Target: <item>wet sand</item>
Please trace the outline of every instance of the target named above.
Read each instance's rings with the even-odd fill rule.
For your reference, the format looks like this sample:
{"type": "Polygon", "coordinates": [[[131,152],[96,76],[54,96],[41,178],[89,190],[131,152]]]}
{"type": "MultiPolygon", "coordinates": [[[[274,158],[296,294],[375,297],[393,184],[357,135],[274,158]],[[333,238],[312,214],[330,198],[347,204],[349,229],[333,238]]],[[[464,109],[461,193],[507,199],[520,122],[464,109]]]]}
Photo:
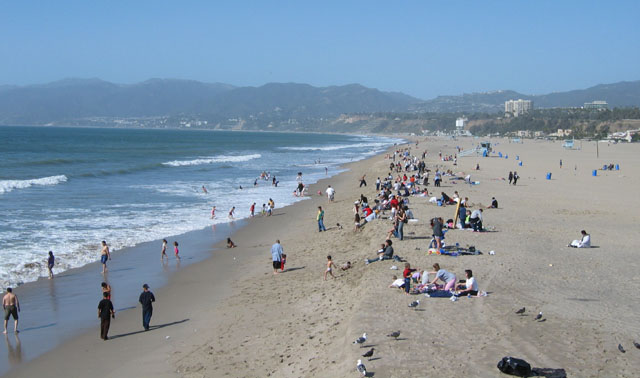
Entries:
{"type": "Polygon", "coordinates": [[[363,359],[369,371],[380,377],[468,376],[499,377],[496,364],[504,355],[524,358],[535,367],[570,376],[634,376],[640,366],[632,341],[640,335],[636,294],[640,288],[636,253],[639,199],[640,145],[600,145],[600,158],[596,158],[595,143],[584,143],[581,151],[563,150],[560,142],[530,141],[516,145],[500,139],[496,149],[510,158],[459,157],[457,170],[450,162],[437,162],[437,153],[452,154],[456,145],[468,148],[476,139],[422,141],[417,150],[429,149],[428,168],[438,165],[471,174],[478,185],[453,184],[445,177],[441,191],[468,197],[476,207],[489,205],[492,195],[500,201],[500,209],[484,210],[485,224],[492,232],[477,233],[455,229],[447,233],[446,242],[475,246],[485,254],[478,256],[428,256],[425,251],[431,234],[427,221],[434,216],[453,218],[454,206],[436,207],[424,198],[412,197],[410,205],[418,221],[405,225],[406,240],[393,242],[396,253],[418,268],[429,268],[435,261],[461,278],[465,269],[472,269],[481,289],[490,293],[486,298],[461,298],[458,302],[421,296],[418,311],[406,307],[417,296],[405,296],[400,290],[388,288],[396,263],[385,261],[364,266],[364,257],[373,258],[391,223],[378,219],[354,234],[352,205],[362,192],[373,200],[375,177],[386,175],[389,161],[380,156],[347,165],[349,171],[313,185],[310,192],[324,191],[328,183],[336,188],[336,203],[327,204],[324,195],[276,211],[274,217],[254,219],[233,236],[238,248],[223,251],[215,257],[179,270],[157,294],[152,324],[163,328],[141,333],[140,308],[122,312],[112,324],[111,334],[121,336],[107,342],[99,340],[97,319],[94,329],[13,370],[8,376],[129,376],[242,377],[265,376],[290,377],[355,377],[355,362],[369,346],[377,348],[372,362],[363,359]],[[271,272],[269,247],[279,237],[288,256],[287,271],[275,276],[271,272]],[[322,280],[327,254],[331,254],[338,266],[350,260],[355,267],[326,282],[322,280]],[[565,247],[583,229],[591,233],[593,249],[573,249],[565,247]],[[327,233],[318,233],[314,215],[319,204],[325,208],[327,233]],[[621,171],[599,171],[596,178],[590,172],[608,162],[620,164],[621,171]],[[513,169],[522,176],[517,186],[509,186],[503,179],[513,169]],[[364,332],[370,334],[366,349],[353,345],[353,340],[364,332]],[[369,186],[358,189],[358,178],[366,172],[369,186]],[[397,329],[403,332],[398,341],[384,336],[397,329]],[[536,312],[543,311],[546,322],[533,321],[536,312]],[[528,308],[524,316],[513,314],[520,307],[528,308]],[[627,351],[623,354],[616,349],[620,342],[627,351]],[[545,180],[546,172],[552,172],[552,180],[545,180]],[[482,170],[472,171],[478,162],[482,170]]]}

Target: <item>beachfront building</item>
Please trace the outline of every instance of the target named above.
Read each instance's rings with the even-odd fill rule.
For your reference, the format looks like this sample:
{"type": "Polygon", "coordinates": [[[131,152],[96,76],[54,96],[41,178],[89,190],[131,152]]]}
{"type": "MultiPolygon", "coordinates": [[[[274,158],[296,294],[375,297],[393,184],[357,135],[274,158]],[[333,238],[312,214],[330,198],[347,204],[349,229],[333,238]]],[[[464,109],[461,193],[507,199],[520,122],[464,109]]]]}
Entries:
{"type": "Polygon", "coordinates": [[[600,101],[595,101],[584,103],[583,109],[601,110],[607,110],[608,108],[608,103],[605,101],[600,101]]]}
{"type": "Polygon", "coordinates": [[[465,117],[460,117],[456,119],[456,132],[455,130],[456,135],[461,136],[471,136],[471,133],[465,129],[468,119],[465,117]]]}
{"type": "Polygon", "coordinates": [[[510,116],[517,117],[528,112],[533,109],[533,102],[530,100],[517,99],[519,100],[509,100],[505,102],[505,116],[510,116]]]}

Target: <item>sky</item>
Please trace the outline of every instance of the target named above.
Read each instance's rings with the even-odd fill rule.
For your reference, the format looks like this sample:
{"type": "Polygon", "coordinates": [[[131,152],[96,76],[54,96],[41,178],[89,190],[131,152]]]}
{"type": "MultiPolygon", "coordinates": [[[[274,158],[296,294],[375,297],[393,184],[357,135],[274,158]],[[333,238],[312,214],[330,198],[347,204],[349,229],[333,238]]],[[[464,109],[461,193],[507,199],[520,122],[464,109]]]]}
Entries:
{"type": "Polygon", "coordinates": [[[174,78],[226,83],[238,86],[258,86],[271,82],[295,82],[321,86],[356,83],[386,91],[399,91],[424,99],[445,95],[508,89],[527,94],[538,94],[584,88],[603,83],[640,80],[640,1],[541,0],[535,1],[458,1],[454,0],[422,1],[230,1],[150,1],[142,0],[64,1],[0,0],[0,84],[21,85],[41,84],[66,78],[97,78],[118,83],[134,83],[153,78],[174,78]]]}

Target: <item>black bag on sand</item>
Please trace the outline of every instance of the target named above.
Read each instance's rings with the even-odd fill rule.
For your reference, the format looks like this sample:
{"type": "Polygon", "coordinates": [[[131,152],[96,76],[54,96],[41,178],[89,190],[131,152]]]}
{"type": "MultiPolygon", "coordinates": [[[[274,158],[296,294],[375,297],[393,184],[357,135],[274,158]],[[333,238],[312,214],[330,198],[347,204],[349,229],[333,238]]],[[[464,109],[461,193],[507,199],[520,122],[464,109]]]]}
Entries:
{"type": "Polygon", "coordinates": [[[524,360],[512,357],[503,357],[503,359],[497,363],[497,367],[501,372],[507,374],[522,377],[528,377],[532,375],[531,365],[524,360]]]}

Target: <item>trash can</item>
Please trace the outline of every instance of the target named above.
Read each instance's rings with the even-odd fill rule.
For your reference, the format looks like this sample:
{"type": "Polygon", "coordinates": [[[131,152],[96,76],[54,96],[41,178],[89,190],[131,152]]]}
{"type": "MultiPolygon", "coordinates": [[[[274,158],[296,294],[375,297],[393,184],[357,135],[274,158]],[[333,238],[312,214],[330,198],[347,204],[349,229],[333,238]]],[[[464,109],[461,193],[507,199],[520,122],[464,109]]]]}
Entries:
{"type": "Polygon", "coordinates": [[[522,161],[519,161],[518,165],[520,166],[524,165],[522,163],[522,161]]]}
{"type": "Polygon", "coordinates": [[[508,155],[505,155],[505,159],[508,159],[508,155]]]}
{"type": "Polygon", "coordinates": [[[498,153],[498,154],[501,159],[503,156],[501,152],[498,153]]]}
{"type": "Polygon", "coordinates": [[[620,169],[619,164],[616,164],[615,166],[615,170],[619,170],[620,169]]]}
{"type": "Polygon", "coordinates": [[[592,172],[592,176],[597,176],[597,170],[593,170],[592,172]]]}
{"type": "Polygon", "coordinates": [[[516,160],[519,160],[519,155],[516,155],[516,160]]]}
{"type": "Polygon", "coordinates": [[[603,164],[603,170],[607,170],[608,168],[609,167],[605,164],[604,166],[603,164]]]}
{"type": "Polygon", "coordinates": [[[546,179],[548,180],[552,179],[551,178],[552,173],[547,173],[546,175],[546,179]]]}

